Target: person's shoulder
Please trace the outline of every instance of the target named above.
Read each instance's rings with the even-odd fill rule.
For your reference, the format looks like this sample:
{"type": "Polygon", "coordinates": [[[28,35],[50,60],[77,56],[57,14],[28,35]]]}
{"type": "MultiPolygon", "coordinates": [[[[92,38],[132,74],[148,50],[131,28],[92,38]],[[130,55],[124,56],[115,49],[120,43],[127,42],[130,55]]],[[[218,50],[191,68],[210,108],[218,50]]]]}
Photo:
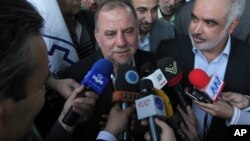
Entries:
{"type": "Polygon", "coordinates": [[[190,38],[187,36],[186,36],[182,38],[177,38],[162,40],[159,45],[160,48],[160,46],[164,46],[168,45],[170,47],[174,47],[176,46],[181,47],[186,46],[190,46],[191,44],[190,38]]]}
{"type": "Polygon", "coordinates": [[[156,55],[156,53],[146,51],[138,49],[137,50],[135,55],[138,56],[150,56],[155,57],[156,55]]]}
{"type": "Polygon", "coordinates": [[[164,21],[160,19],[156,19],[156,21],[155,25],[160,26],[169,27],[173,27],[173,25],[171,23],[164,21]]]}
{"type": "Polygon", "coordinates": [[[80,12],[80,14],[86,17],[94,18],[95,13],[84,9],[81,9],[80,12]]]}
{"type": "Polygon", "coordinates": [[[195,0],[191,0],[191,1],[186,2],[179,7],[177,11],[178,12],[184,12],[184,13],[188,11],[186,10],[192,10],[192,9],[194,5],[195,0]]]}
{"type": "Polygon", "coordinates": [[[176,55],[181,53],[182,52],[190,52],[192,47],[192,45],[189,37],[188,36],[183,38],[178,38],[162,40],[159,44],[156,51],[157,55],[162,56],[167,56],[171,54],[171,55],[176,54],[176,55]]]}
{"type": "Polygon", "coordinates": [[[76,80],[77,81],[81,81],[81,80],[85,74],[89,71],[92,66],[98,59],[103,58],[101,51],[97,51],[88,56],[83,59],[82,59],[74,64],[73,64],[60,73],[60,78],[71,78],[76,80]]]}

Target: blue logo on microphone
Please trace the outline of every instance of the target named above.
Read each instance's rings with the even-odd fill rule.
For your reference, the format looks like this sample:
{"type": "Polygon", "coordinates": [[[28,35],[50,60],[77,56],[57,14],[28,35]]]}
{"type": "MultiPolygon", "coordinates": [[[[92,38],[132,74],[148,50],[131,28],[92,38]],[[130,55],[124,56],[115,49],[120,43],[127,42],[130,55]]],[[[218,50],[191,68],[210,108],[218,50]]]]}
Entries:
{"type": "Polygon", "coordinates": [[[163,104],[160,98],[159,97],[155,97],[155,99],[154,99],[156,107],[161,111],[163,110],[163,104]]]}
{"type": "Polygon", "coordinates": [[[139,76],[137,72],[133,70],[130,70],[126,72],[125,75],[125,79],[128,83],[133,84],[134,84],[138,83],[139,79],[139,76]]]}

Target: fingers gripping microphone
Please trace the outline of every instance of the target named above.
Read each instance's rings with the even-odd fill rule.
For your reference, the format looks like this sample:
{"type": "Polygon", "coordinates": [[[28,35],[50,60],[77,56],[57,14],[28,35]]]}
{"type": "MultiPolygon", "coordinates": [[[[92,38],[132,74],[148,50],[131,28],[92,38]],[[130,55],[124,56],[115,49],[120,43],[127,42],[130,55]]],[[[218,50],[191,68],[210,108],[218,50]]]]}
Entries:
{"type": "Polygon", "coordinates": [[[155,116],[166,117],[166,114],[163,102],[161,97],[154,95],[154,92],[152,91],[153,87],[151,80],[146,79],[142,79],[139,83],[140,93],[145,97],[139,98],[141,99],[136,100],[136,108],[139,121],[141,119],[142,119],[146,118],[148,122],[150,135],[151,135],[151,140],[154,141],[159,141],[159,134],[157,126],[155,123],[154,118],[155,120],[155,116]]]}
{"type": "Polygon", "coordinates": [[[225,84],[223,80],[216,74],[213,74],[210,78],[203,70],[199,69],[193,69],[189,74],[189,80],[191,84],[195,87],[194,89],[196,93],[204,97],[205,100],[211,103],[217,100],[225,84]]]}
{"type": "Polygon", "coordinates": [[[157,66],[163,73],[165,77],[166,77],[168,81],[167,86],[172,87],[175,93],[176,99],[177,97],[178,102],[184,111],[186,111],[186,106],[189,104],[184,96],[183,90],[180,85],[179,82],[182,78],[182,72],[180,67],[175,60],[169,57],[165,57],[167,58],[163,58],[157,61],[157,66]]]}
{"type": "MultiPolygon", "coordinates": [[[[81,85],[85,85],[85,87],[84,91],[80,93],[77,97],[85,97],[85,92],[88,91],[93,91],[99,94],[101,94],[109,80],[109,78],[113,70],[113,63],[106,59],[99,59],[92,67],[90,71],[89,71],[81,82],[81,85]]],[[[71,106],[69,110],[64,117],[62,121],[66,124],[70,126],[73,126],[80,115],[73,110],[73,106],[71,106]]]]}
{"type": "MultiPolygon", "coordinates": [[[[122,64],[124,65],[119,65],[118,68],[116,76],[115,85],[115,91],[113,94],[113,99],[114,101],[114,97],[120,97],[116,95],[122,95],[122,99],[121,99],[117,102],[121,102],[121,104],[120,105],[122,110],[124,110],[128,108],[132,101],[134,104],[135,97],[136,99],[139,95],[139,87],[138,89],[139,76],[135,67],[131,66],[132,65],[122,64]]],[[[127,128],[124,133],[123,136],[123,141],[129,141],[133,140],[131,138],[130,123],[129,121],[127,128]]]]}

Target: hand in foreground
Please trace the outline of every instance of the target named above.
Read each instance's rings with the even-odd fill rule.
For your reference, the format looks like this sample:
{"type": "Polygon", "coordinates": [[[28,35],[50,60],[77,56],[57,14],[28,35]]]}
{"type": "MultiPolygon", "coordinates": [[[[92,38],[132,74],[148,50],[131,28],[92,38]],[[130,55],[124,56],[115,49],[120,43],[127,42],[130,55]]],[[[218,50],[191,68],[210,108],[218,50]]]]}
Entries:
{"type": "Polygon", "coordinates": [[[193,112],[191,107],[189,106],[186,107],[186,113],[179,107],[181,106],[177,106],[177,109],[185,123],[181,123],[180,125],[181,129],[188,139],[190,141],[200,141],[198,131],[198,127],[197,123],[196,119],[197,120],[193,112]]]}
{"type": "Polygon", "coordinates": [[[61,124],[67,131],[72,132],[76,124],[80,122],[84,122],[85,121],[91,117],[94,111],[95,104],[98,98],[98,95],[93,92],[89,91],[88,91],[85,93],[86,97],[80,97],[76,98],[78,94],[82,92],[84,88],[84,86],[79,86],[81,87],[76,88],[73,92],[71,96],[69,97],[64,105],[63,112],[62,110],[61,114],[58,119],[61,124]],[[63,117],[65,116],[69,109],[73,104],[73,110],[80,115],[80,117],[77,122],[73,127],[71,127],[67,125],[62,122],[63,117]]]}
{"type": "MultiPolygon", "coordinates": [[[[160,127],[162,132],[161,135],[160,140],[163,141],[176,141],[176,138],[173,130],[168,124],[161,120],[157,118],[155,120],[156,124],[160,127]]],[[[146,132],[144,136],[145,140],[150,141],[150,136],[149,132],[146,132]]],[[[147,125],[147,121],[144,120],[140,123],[145,126],[147,125]]]]}
{"type": "Polygon", "coordinates": [[[106,122],[106,126],[104,130],[112,134],[116,137],[117,137],[127,128],[128,122],[128,121],[132,115],[135,110],[133,106],[128,107],[127,109],[123,110],[119,107],[119,104],[115,104],[112,108],[109,114],[107,124],[106,122]]]}
{"type": "Polygon", "coordinates": [[[193,102],[200,106],[200,108],[206,112],[210,113],[211,115],[225,119],[231,119],[231,118],[233,114],[233,107],[226,102],[221,100],[219,100],[213,103],[214,104],[209,103],[205,103],[196,101],[193,102]]]}
{"type": "Polygon", "coordinates": [[[250,99],[246,97],[246,96],[239,93],[231,92],[223,92],[222,94],[221,92],[222,98],[223,100],[228,102],[233,106],[238,107],[236,108],[242,109],[246,108],[250,106],[250,99]]]}
{"type": "Polygon", "coordinates": [[[55,90],[62,96],[66,99],[73,93],[74,89],[78,88],[80,85],[79,83],[72,79],[55,79],[51,77],[50,77],[47,82],[47,85],[51,87],[51,88],[55,90]]]}

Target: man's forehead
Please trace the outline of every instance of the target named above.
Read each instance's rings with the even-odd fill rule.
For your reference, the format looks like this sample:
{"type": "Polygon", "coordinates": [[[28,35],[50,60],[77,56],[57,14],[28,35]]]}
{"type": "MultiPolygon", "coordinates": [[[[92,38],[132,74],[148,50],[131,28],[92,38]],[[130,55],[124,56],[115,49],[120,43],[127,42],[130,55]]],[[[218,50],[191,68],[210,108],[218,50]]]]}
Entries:
{"type": "Polygon", "coordinates": [[[226,7],[227,3],[226,1],[228,0],[208,0],[210,1],[204,0],[196,0],[195,3],[192,13],[196,16],[199,17],[206,19],[217,19],[224,18],[226,13],[226,7]]]}

